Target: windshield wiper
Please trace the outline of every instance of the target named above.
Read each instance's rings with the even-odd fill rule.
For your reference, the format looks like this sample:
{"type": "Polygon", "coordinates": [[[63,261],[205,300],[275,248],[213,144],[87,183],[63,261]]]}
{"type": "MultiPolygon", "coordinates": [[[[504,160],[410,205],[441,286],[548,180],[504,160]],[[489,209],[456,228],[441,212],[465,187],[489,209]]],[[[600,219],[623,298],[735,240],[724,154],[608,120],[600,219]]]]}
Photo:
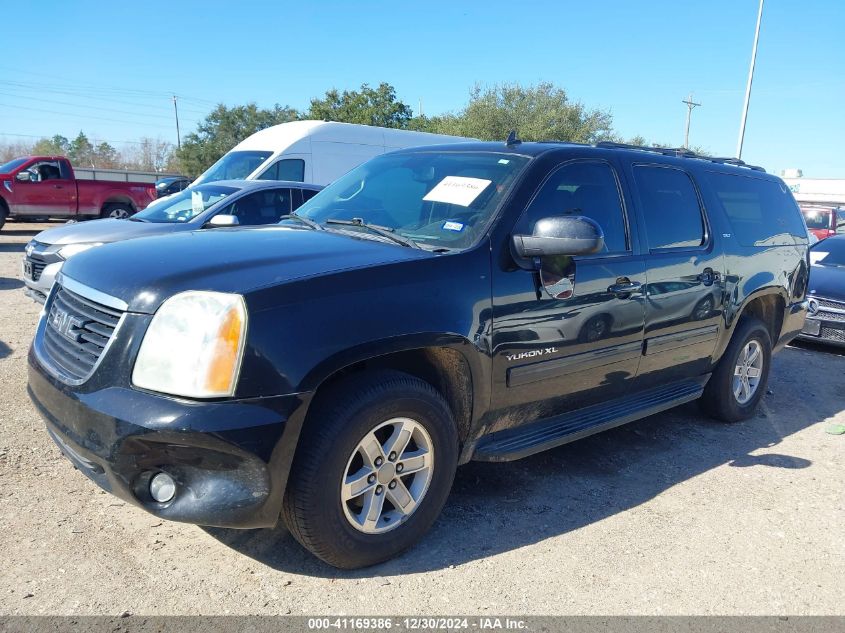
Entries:
{"type": "Polygon", "coordinates": [[[326,220],[326,224],[346,225],[360,227],[367,229],[379,235],[387,238],[403,246],[415,248],[423,250],[421,246],[411,239],[400,235],[396,234],[394,229],[373,224],[367,223],[361,218],[353,218],[350,220],[330,219],[326,220]]]}
{"type": "Polygon", "coordinates": [[[291,219],[298,221],[315,230],[326,230],[323,226],[316,222],[310,219],[292,212],[292,213],[280,216],[279,220],[280,222],[284,220],[291,219]]]}

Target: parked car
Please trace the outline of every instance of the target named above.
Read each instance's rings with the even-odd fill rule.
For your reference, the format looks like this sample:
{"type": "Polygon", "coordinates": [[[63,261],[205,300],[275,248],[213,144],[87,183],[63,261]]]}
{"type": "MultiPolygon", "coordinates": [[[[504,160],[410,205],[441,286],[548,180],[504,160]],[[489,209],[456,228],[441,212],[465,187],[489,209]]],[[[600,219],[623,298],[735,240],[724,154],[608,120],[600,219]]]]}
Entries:
{"type": "Polygon", "coordinates": [[[845,235],[837,235],[826,239],[813,246],[810,251],[811,264],[808,295],[809,303],[809,312],[803,329],[800,335],[800,339],[840,346],[845,345],[845,235]]]}
{"type": "Polygon", "coordinates": [[[150,176],[142,172],[127,172],[116,170],[81,170],[76,174],[67,158],[59,156],[28,156],[14,159],[0,166],[0,229],[8,218],[44,218],[127,217],[144,208],[156,198],[154,178],[146,182],[129,180],[134,177],[142,178],[150,176]]]}
{"type": "Polygon", "coordinates": [[[845,234],[845,209],[838,207],[814,205],[802,205],[801,209],[803,216],[808,228],[820,241],[837,234],[845,234]]]}
{"type": "Polygon", "coordinates": [[[182,191],[191,185],[191,179],[183,176],[170,176],[158,180],[155,185],[157,197],[161,198],[182,191]]]}
{"type": "Polygon", "coordinates": [[[335,181],[279,226],[198,232],[105,245],[70,259],[50,294],[29,355],[29,392],[56,443],[71,462],[103,488],[163,519],[237,528],[273,527],[282,516],[296,540],[335,567],[356,568],[388,559],[418,541],[436,519],[448,496],[457,465],[473,460],[500,461],[517,459],[694,400],[719,421],[734,422],[752,417],[765,391],[773,354],[801,331],[807,309],[807,236],[798,207],[781,179],[735,161],[679,157],[672,150],[525,142],[506,143],[474,143],[403,150],[375,158],[335,181]],[[609,314],[621,324],[593,336],[581,336],[584,312],[609,314]]]}
{"type": "Polygon", "coordinates": [[[59,272],[70,257],[94,247],[122,240],[196,230],[208,227],[278,223],[280,216],[289,214],[318,192],[323,187],[298,183],[267,181],[222,181],[194,187],[160,201],[128,219],[104,219],[90,222],[69,224],[40,232],[26,245],[23,263],[23,276],[26,294],[38,302],[44,302],[59,272]]]}
{"type": "Polygon", "coordinates": [[[460,137],[347,123],[306,120],[286,123],[270,127],[255,133],[241,142],[196,179],[195,184],[225,179],[263,179],[308,182],[326,185],[353,168],[374,157],[400,148],[467,141],[460,137]]]}

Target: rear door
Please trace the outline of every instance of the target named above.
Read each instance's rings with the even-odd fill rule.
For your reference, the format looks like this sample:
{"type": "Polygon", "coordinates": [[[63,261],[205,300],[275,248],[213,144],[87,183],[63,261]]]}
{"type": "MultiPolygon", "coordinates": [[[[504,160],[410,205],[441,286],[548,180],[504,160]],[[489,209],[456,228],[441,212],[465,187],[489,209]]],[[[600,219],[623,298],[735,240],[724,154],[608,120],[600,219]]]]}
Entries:
{"type": "Polygon", "coordinates": [[[513,267],[493,270],[493,410],[513,409],[511,413],[501,416],[512,426],[620,396],[628,390],[638,368],[643,341],[644,311],[640,289],[646,282],[644,262],[631,235],[627,207],[616,166],[608,160],[571,160],[557,166],[548,176],[513,229],[514,234],[531,234],[538,219],[573,214],[592,218],[602,227],[605,235],[605,252],[587,256],[550,258],[541,262],[542,272],[513,267]]]}
{"type": "Polygon", "coordinates": [[[721,328],[723,304],[724,257],[705,210],[698,186],[689,172],[674,165],[660,164],[633,164],[628,166],[627,173],[633,188],[640,230],[641,248],[647,255],[647,282],[644,293],[645,317],[645,344],[637,381],[649,385],[701,374],[709,370],[710,360],[721,328]]]}

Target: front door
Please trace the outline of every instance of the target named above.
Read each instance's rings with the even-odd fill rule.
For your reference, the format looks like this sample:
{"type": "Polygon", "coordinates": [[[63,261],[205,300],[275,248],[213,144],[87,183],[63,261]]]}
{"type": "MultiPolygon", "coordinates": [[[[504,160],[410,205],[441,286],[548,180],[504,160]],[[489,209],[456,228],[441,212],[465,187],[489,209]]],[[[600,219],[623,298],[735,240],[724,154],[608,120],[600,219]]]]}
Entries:
{"type": "Polygon", "coordinates": [[[491,430],[503,429],[623,395],[636,374],[642,350],[644,319],[643,287],[646,283],[645,264],[630,236],[627,207],[615,166],[605,160],[580,160],[563,163],[551,172],[513,229],[513,234],[531,234],[535,223],[542,218],[564,215],[586,216],[598,222],[605,235],[605,251],[589,256],[551,258],[541,262],[541,270],[517,267],[494,269],[492,346],[494,379],[492,404],[499,420],[491,430]]]}
{"type": "Polygon", "coordinates": [[[712,231],[692,175],[681,169],[666,165],[635,164],[630,167],[629,175],[635,193],[643,252],[649,252],[647,278],[645,290],[645,347],[637,381],[645,386],[706,373],[719,335],[723,303],[723,255],[712,239],[712,231]]]}
{"type": "Polygon", "coordinates": [[[30,181],[13,180],[14,196],[13,200],[15,213],[19,215],[42,216],[65,216],[75,212],[75,201],[76,197],[75,182],[65,176],[58,161],[40,161],[30,165],[21,171],[30,174],[30,181]]]}

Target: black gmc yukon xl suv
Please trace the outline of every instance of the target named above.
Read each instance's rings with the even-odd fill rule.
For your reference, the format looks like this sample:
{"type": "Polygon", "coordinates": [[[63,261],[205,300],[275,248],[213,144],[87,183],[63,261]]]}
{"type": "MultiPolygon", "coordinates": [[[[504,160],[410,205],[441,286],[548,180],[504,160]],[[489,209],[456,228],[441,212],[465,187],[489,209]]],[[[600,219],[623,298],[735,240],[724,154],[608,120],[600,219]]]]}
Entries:
{"type": "Polygon", "coordinates": [[[235,528],[273,527],[281,517],[302,545],[333,566],[353,568],[386,560],[418,541],[435,521],[448,496],[457,466],[470,460],[500,461],[517,459],[696,399],[712,417],[732,423],[752,416],[765,390],[773,354],[801,331],[806,312],[807,234],[796,203],[781,179],[734,161],[607,144],[592,146],[512,141],[417,148],[380,156],[340,178],[277,226],[198,232],[105,245],[69,260],[49,297],[29,355],[29,391],[61,452],[98,485],[164,519],[235,528]]]}

